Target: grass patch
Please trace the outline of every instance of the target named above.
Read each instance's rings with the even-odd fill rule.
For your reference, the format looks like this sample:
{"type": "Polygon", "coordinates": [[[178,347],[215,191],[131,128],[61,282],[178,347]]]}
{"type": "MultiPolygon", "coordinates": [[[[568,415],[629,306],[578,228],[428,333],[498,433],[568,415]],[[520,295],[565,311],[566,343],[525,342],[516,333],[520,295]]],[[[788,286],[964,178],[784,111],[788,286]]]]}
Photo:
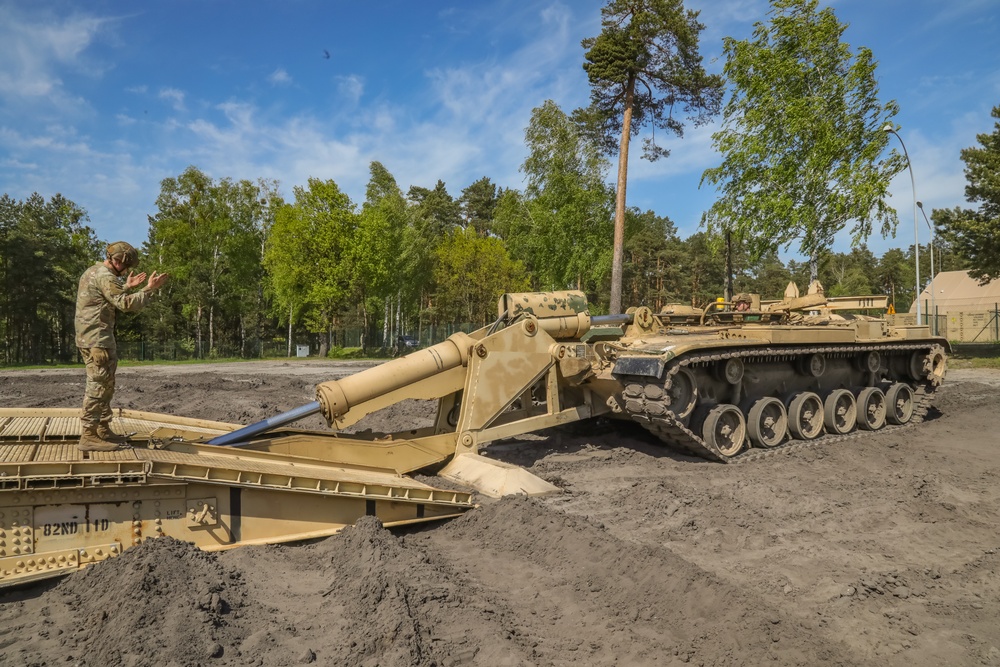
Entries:
{"type": "Polygon", "coordinates": [[[275,357],[255,358],[251,359],[235,357],[231,358],[223,358],[215,357],[199,359],[172,360],[166,359],[138,361],[140,360],[119,360],[118,367],[131,366],[170,366],[183,365],[206,364],[249,363],[256,362],[279,361],[294,359],[294,357],[283,357],[275,357]]]}
{"type": "Polygon", "coordinates": [[[952,352],[949,358],[948,363],[951,368],[981,368],[1000,369],[1000,344],[989,343],[985,344],[976,344],[952,342],[952,352]]]}
{"type": "Polygon", "coordinates": [[[974,369],[978,368],[995,369],[1000,370],[1000,358],[993,357],[993,358],[951,356],[948,361],[948,367],[955,369],[974,369]]]}

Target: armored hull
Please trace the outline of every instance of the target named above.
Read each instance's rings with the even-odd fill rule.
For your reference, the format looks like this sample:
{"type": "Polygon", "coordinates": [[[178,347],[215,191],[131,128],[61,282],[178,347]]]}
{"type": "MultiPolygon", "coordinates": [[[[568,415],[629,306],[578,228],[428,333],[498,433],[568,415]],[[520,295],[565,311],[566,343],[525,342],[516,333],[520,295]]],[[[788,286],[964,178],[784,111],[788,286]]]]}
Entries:
{"type": "Polygon", "coordinates": [[[610,356],[612,376],[622,387],[612,400],[614,412],[640,423],[670,447],[708,459],[725,462],[746,461],[780,449],[794,449],[921,421],[926,415],[933,393],[945,376],[948,340],[932,336],[926,327],[894,327],[883,319],[857,313],[837,314],[837,308],[857,310],[858,305],[870,305],[867,300],[843,299],[838,302],[810,299],[811,314],[803,315],[788,307],[738,313],[729,311],[687,316],[641,314],[618,343],[610,356]]]}

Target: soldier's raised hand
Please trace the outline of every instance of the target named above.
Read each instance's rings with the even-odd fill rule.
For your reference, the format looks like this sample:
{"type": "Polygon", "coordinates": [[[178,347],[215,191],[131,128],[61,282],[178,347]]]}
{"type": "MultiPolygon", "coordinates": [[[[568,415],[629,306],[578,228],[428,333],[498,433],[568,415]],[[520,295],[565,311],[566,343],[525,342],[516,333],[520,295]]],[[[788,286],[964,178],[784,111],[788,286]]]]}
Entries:
{"type": "Polygon", "coordinates": [[[147,275],[145,271],[139,274],[134,274],[134,271],[130,271],[125,282],[125,289],[131,289],[140,285],[146,281],[147,275]]]}
{"type": "Polygon", "coordinates": [[[165,273],[158,273],[155,270],[149,277],[148,282],[145,289],[150,291],[157,289],[165,283],[169,277],[169,274],[165,273]]]}

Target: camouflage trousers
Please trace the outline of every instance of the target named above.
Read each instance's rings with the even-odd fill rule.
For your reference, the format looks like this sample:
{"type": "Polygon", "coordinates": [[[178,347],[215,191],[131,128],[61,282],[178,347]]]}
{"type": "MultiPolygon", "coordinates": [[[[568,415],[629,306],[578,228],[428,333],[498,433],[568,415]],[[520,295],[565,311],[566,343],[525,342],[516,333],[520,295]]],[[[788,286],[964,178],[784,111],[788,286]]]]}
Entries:
{"type": "Polygon", "coordinates": [[[102,348],[79,348],[82,357],[86,365],[86,381],[85,394],[83,402],[82,424],[85,429],[89,426],[94,427],[103,422],[110,422],[113,416],[110,405],[115,389],[115,377],[118,361],[115,351],[102,348]]]}

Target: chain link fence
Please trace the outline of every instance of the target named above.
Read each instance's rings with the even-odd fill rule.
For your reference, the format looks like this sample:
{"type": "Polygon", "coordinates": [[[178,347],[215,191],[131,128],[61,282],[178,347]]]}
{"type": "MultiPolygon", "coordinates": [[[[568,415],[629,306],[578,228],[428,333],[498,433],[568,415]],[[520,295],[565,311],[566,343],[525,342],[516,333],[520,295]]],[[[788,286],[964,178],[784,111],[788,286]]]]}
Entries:
{"type": "MultiPolygon", "coordinates": [[[[982,309],[940,312],[931,315],[926,307],[921,314],[919,324],[929,326],[932,333],[946,338],[953,342],[986,344],[1000,342],[1000,302],[987,310],[982,309]]],[[[910,326],[918,324],[916,313],[898,313],[887,318],[895,325],[910,326]]]]}
{"type": "MultiPolygon", "coordinates": [[[[291,346],[284,340],[248,340],[240,344],[218,343],[210,348],[206,340],[200,342],[189,340],[168,342],[130,341],[117,341],[118,360],[139,362],[156,361],[176,362],[221,359],[256,359],[318,356],[322,348],[323,337],[319,335],[299,335],[294,338],[291,346]]],[[[331,357],[354,356],[393,356],[436,344],[459,331],[468,333],[479,327],[468,323],[455,325],[426,326],[383,339],[382,331],[365,336],[361,327],[338,330],[326,340],[327,355],[331,357]]]]}

